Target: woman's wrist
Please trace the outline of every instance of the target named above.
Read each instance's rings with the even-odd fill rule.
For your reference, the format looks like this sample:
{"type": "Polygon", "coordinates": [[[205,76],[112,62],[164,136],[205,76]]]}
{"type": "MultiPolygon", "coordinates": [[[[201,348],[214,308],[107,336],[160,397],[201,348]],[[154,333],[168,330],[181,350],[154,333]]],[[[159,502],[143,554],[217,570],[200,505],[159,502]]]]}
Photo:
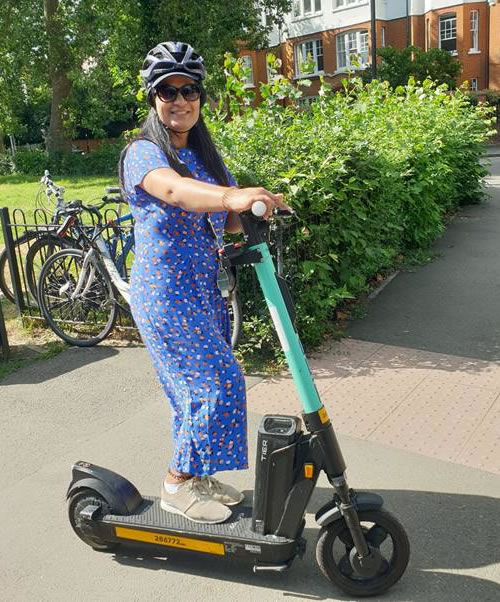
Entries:
{"type": "Polygon", "coordinates": [[[229,198],[238,188],[237,186],[232,186],[228,188],[227,188],[223,194],[222,197],[221,201],[223,210],[227,211],[231,211],[231,209],[227,204],[227,202],[229,198]]]}

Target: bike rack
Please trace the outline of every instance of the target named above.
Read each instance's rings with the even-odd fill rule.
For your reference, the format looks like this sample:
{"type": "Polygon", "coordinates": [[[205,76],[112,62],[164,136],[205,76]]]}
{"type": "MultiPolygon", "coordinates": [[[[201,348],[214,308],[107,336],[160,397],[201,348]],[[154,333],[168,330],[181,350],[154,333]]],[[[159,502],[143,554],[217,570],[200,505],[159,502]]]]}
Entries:
{"type": "Polygon", "coordinates": [[[19,316],[25,308],[25,304],[22,292],[20,277],[14,249],[14,241],[12,236],[10,216],[8,208],[4,207],[0,209],[0,214],[4,238],[7,254],[7,259],[9,266],[13,287],[14,296],[19,316]]]}

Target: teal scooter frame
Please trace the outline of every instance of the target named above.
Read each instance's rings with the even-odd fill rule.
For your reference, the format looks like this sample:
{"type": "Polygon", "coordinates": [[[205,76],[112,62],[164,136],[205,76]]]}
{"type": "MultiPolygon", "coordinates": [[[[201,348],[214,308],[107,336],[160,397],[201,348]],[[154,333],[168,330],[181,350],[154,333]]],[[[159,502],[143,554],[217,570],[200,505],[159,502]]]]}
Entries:
{"type": "Polygon", "coordinates": [[[306,509],[320,473],[324,472],[333,488],[332,499],[316,512],[315,518],[321,528],[316,549],[317,561],[325,576],[349,595],[360,597],[381,594],[398,581],[406,569],[409,558],[409,542],[405,530],[396,518],[382,508],[383,500],[378,494],[350,490],[345,477],[345,463],[330,420],[320,398],[294,324],[294,308],[287,285],[276,273],[267,243],[268,223],[260,218],[266,209],[257,201],[250,212],[240,214],[246,242],[226,245],[221,253],[221,261],[227,265],[254,265],[304,410],[302,417],[308,432],[304,434],[301,419],[295,416],[265,415],[259,427],[253,505],[243,503],[224,524],[200,525],[181,516],[161,511],[158,498],[142,496],[132,483],[117,473],[87,462],[78,462],[73,466],[72,479],[67,494],[70,522],[77,535],[95,550],[112,550],[119,544],[184,550],[220,558],[229,556],[252,562],[254,571],[285,571],[296,556],[303,556],[306,543],[303,535],[306,509]]]}

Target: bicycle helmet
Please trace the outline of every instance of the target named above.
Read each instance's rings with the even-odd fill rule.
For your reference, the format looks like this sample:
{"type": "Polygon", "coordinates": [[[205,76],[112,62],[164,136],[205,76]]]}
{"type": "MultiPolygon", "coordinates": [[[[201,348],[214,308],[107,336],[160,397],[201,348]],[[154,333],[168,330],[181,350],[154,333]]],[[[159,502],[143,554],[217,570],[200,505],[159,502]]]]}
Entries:
{"type": "Polygon", "coordinates": [[[206,71],[203,58],[195,52],[190,45],[185,43],[168,41],[159,44],[149,51],[144,61],[140,74],[143,80],[144,85],[149,96],[163,80],[173,75],[185,75],[200,83],[206,77],[206,71]]]}

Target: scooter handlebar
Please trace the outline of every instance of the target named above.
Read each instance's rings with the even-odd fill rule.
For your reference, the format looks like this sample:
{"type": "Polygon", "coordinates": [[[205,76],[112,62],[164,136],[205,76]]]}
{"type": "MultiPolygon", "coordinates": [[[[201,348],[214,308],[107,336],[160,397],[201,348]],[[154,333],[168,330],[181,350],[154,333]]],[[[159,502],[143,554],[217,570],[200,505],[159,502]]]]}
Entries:
{"type": "Polygon", "coordinates": [[[251,211],[254,216],[258,217],[262,217],[266,214],[267,208],[266,204],[262,201],[256,201],[252,204],[251,209],[251,211]]]}
{"type": "MultiPolygon", "coordinates": [[[[267,210],[266,204],[262,201],[255,201],[251,207],[251,211],[254,216],[259,217],[263,217],[267,210]]],[[[291,217],[294,215],[294,211],[290,211],[285,209],[275,208],[273,211],[273,215],[277,217],[291,217]]]]}

